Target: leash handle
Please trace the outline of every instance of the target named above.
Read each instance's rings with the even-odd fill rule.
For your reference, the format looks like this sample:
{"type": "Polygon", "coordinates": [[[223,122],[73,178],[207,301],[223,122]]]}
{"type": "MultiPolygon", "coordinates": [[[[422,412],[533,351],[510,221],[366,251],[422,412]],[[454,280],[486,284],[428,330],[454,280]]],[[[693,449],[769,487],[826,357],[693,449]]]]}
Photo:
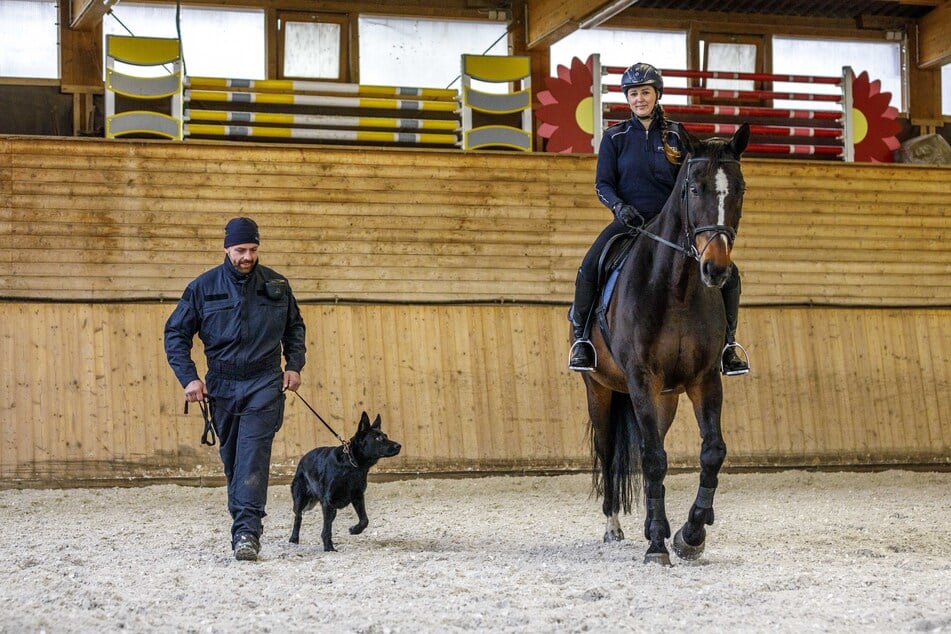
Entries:
{"type": "MultiPolygon", "coordinates": [[[[213,405],[208,397],[204,397],[199,403],[205,425],[201,439],[201,445],[215,446],[217,437],[212,423],[213,413],[213,405]]],[[[187,400],[186,402],[186,413],[187,411],[187,400]]]]}

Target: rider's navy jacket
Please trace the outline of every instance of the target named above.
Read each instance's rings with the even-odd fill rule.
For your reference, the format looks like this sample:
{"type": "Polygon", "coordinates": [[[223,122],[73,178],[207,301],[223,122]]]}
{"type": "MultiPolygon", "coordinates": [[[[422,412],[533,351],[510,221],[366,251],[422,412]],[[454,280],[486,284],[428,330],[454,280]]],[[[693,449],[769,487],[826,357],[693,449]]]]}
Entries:
{"type": "MultiPolygon", "coordinates": [[[[674,187],[680,166],[669,162],[664,154],[660,120],[656,116],[652,121],[649,128],[645,130],[639,120],[633,117],[605,129],[599,149],[596,176],[596,193],[603,204],[613,211],[615,206],[620,202],[634,206],[647,222],[660,212],[674,187]]],[[[668,141],[673,148],[679,148],[676,135],[670,134],[668,141]]]]}
{"type": "Polygon", "coordinates": [[[170,365],[183,387],[200,376],[191,357],[193,337],[197,333],[202,341],[210,370],[218,369],[225,373],[238,376],[252,374],[256,370],[279,370],[282,350],[285,361],[285,370],[300,372],[305,362],[305,326],[298,306],[285,277],[258,263],[249,274],[241,274],[226,256],[223,264],[202,274],[188,285],[165,327],[165,349],[170,365]]]}

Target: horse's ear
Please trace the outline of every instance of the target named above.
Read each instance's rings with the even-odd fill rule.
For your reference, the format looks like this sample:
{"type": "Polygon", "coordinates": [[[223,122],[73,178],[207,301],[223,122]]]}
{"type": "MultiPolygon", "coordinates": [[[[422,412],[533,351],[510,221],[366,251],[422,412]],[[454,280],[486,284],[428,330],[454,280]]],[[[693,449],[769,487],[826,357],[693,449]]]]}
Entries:
{"type": "Polygon", "coordinates": [[[373,422],[371,427],[375,429],[380,429],[381,425],[381,418],[379,414],[378,414],[373,422]]]}
{"type": "Polygon", "coordinates": [[[365,410],[362,414],[360,422],[359,421],[358,431],[367,431],[370,427],[370,421],[368,415],[365,410]]]}
{"type": "Polygon", "coordinates": [[[738,159],[746,148],[749,140],[750,132],[750,125],[745,121],[737,130],[734,134],[729,144],[731,150],[738,159]]]}
{"type": "Polygon", "coordinates": [[[700,143],[699,139],[694,136],[680,123],[672,124],[672,130],[679,138],[683,156],[688,155],[696,155],[700,143]]]}

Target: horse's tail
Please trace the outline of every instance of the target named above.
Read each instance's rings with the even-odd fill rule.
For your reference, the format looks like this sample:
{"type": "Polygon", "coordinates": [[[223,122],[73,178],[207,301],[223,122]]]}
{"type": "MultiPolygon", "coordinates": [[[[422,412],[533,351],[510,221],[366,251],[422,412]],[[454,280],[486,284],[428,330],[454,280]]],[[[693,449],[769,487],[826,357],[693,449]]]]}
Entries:
{"type": "Polygon", "coordinates": [[[597,495],[603,497],[606,491],[614,498],[613,511],[618,512],[630,513],[635,501],[635,492],[641,489],[640,435],[632,404],[629,395],[613,391],[610,408],[610,433],[613,452],[609,463],[602,462],[595,446],[593,425],[591,429],[591,448],[593,460],[593,485],[597,495]]]}

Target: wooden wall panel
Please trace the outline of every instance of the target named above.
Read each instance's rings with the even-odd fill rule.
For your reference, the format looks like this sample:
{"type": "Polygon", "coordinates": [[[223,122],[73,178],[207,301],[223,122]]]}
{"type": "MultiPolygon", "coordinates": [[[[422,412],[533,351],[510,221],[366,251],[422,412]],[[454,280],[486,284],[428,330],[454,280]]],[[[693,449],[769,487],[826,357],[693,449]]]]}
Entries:
{"type": "MultiPolygon", "coordinates": [[[[223,224],[233,215],[250,215],[262,225],[262,260],[288,274],[299,297],[309,300],[443,302],[477,301],[568,302],[580,257],[610,216],[593,194],[594,156],[256,145],[147,142],[105,142],[101,140],[0,137],[0,227],[12,246],[0,254],[9,274],[0,279],[0,297],[11,299],[90,300],[171,300],[197,272],[219,261],[223,224]]],[[[936,167],[750,160],[743,165],[749,188],[735,256],[744,273],[744,305],[951,306],[950,210],[951,170],[936,167]]]]}
{"type": "MultiPolygon", "coordinates": [[[[309,354],[301,393],[341,435],[350,436],[361,411],[382,415],[385,429],[405,446],[401,456],[379,464],[380,473],[588,468],[587,421],[581,378],[565,369],[568,330],[564,307],[512,305],[335,305],[305,304],[309,354]]],[[[745,308],[741,328],[754,365],[751,376],[725,379],[724,428],[732,467],[922,463],[947,464],[951,455],[951,319],[950,309],[794,308],[745,308]]],[[[53,304],[0,302],[0,360],[3,364],[0,410],[0,483],[81,481],[156,477],[197,478],[221,476],[216,451],[198,444],[203,424],[196,408],[184,416],[182,391],[163,358],[162,329],[172,304],[53,304]]],[[[307,449],[337,442],[293,395],[273,450],[274,474],[288,476],[307,449]]],[[[685,396],[667,444],[671,465],[696,468],[700,437],[685,396]]]]}
{"type": "MultiPolygon", "coordinates": [[[[182,415],[182,394],[163,358],[162,327],[185,283],[221,260],[222,225],[234,214],[251,215],[262,224],[262,260],[288,275],[305,308],[310,352],[303,393],[342,434],[351,431],[361,410],[380,414],[407,451],[382,467],[395,472],[581,468],[589,464],[581,380],[565,370],[567,307],[578,262],[609,213],[594,200],[594,157],[424,151],[0,137],[0,263],[0,481],[63,482],[89,478],[221,476],[215,452],[199,445],[200,414],[182,415]]],[[[951,170],[916,166],[813,164],[793,161],[753,160],[744,163],[749,190],[735,256],[745,275],[740,335],[752,355],[754,374],[728,380],[724,423],[733,466],[906,463],[947,463],[951,454],[949,339],[951,332],[951,217],[948,212],[951,170]]],[[[285,427],[275,445],[275,473],[287,474],[306,450],[334,439],[291,397],[285,427]]],[[[698,434],[685,403],[668,443],[672,465],[695,465],[698,434]]]]}

